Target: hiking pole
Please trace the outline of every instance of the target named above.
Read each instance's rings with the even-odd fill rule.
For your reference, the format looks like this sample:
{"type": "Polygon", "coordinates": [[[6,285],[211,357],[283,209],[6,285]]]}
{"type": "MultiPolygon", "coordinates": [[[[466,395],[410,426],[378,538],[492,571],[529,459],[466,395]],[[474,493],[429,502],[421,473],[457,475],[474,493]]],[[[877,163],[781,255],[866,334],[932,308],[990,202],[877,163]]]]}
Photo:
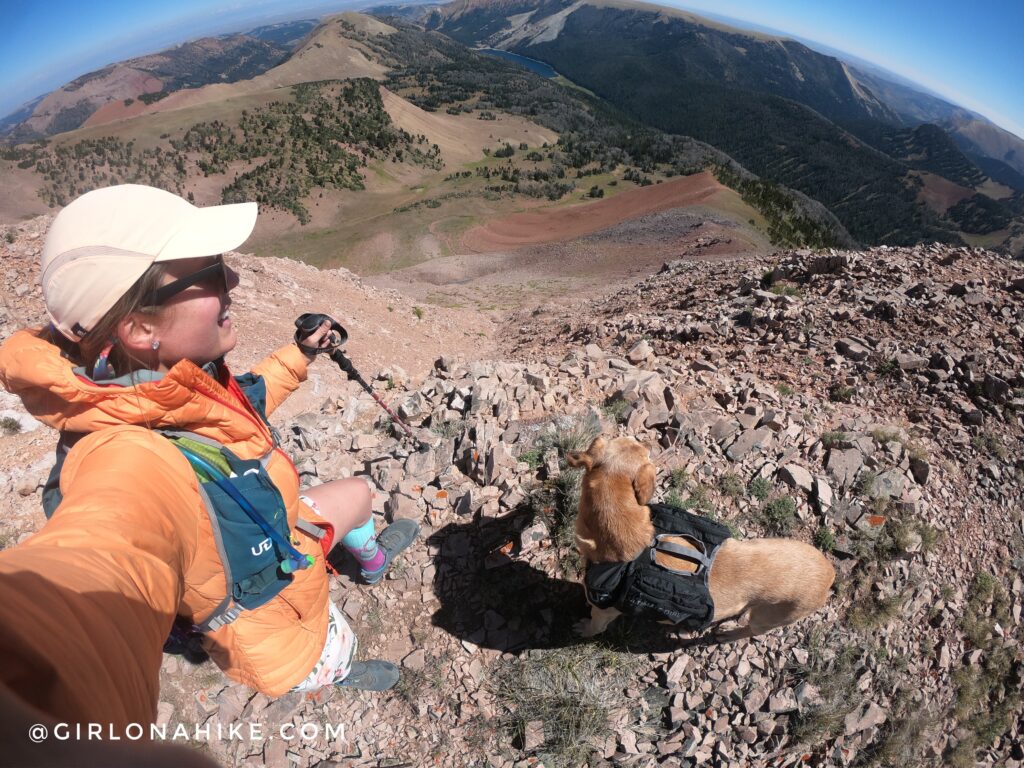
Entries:
{"type": "Polygon", "coordinates": [[[295,320],[295,341],[306,354],[329,354],[330,359],[335,362],[348,378],[361,386],[391,418],[416,443],[418,452],[425,453],[431,449],[428,442],[418,439],[409,426],[404,423],[362,377],[341,349],[348,339],[347,331],[336,321],[326,314],[306,313],[295,320]],[[328,346],[313,348],[305,345],[301,342],[318,329],[326,321],[332,326],[329,335],[331,342],[328,346]]]}

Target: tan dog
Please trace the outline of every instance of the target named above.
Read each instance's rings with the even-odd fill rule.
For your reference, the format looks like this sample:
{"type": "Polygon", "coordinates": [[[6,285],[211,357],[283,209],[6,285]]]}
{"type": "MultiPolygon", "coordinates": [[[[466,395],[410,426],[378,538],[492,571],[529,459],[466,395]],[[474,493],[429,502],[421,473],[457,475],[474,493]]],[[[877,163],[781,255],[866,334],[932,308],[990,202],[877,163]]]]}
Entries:
{"type": "MultiPolygon", "coordinates": [[[[747,623],[730,631],[715,634],[716,641],[727,642],[754,636],[795,621],[824,606],[836,573],[827,559],[814,547],[791,539],[766,539],[739,541],[731,537],[720,546],[707,580],[714,605],[713,625],[747,614],[747,623]]],[[[655,531],[647,504],[654,492],[656,472],[645,446],[631,438],[618,438],[608,441],[598,436],[585,453],[573,452],[566,457],[570,466],[586,468],[575,528],[580,557],[591,563],[630,562],[653,542],[655,531]]],[[[591,618],[580,621],[576,630],[586,638],[601,633],[621,613],[618,609],[591,606],[591,618]]],[[[664,566],[692,571],[698,567],[686,560],[658,551],[655,561],[664,566]]],[[[688,540],[674,536],[669,540],[693,549],[688,540]]]]}

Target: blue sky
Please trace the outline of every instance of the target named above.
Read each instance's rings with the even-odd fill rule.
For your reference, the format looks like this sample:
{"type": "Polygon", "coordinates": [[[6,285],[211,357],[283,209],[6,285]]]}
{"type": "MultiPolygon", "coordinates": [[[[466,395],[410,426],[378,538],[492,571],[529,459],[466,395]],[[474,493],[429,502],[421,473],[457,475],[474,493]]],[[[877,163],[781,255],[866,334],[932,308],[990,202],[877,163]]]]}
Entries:
{"type": "MultiPolygon", "coordinates": [[[[961,0],[859,0],[855,3],[825,0],[673,0],[664,4],[723,15],[824,43],[890,69],[967,108],[975,110],[1006,129],[1024,138],[1024,0],[978,0],[969,4],[961,0]]],[[[25,102],[101,66],[207,34],[240,31],[270,21],[314,17],[334,10],[371,5],[363,0],[218,0],[177,0],[167,4],[144,0],[0,0],[7,31],[0,49],[0,116],[8,114],[25,102]]]]}

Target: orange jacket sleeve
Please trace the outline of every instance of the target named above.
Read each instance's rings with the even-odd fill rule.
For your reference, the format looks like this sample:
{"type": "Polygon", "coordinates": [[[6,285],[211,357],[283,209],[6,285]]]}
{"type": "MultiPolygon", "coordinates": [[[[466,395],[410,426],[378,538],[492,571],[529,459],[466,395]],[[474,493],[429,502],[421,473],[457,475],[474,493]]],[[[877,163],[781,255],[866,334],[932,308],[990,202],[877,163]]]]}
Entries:
{"type": "Polygon", "coordinates": [[[105,430],[83,439],[70,454],[62,472],[63,503],[41,531],[14,548],[0,552],[0,659],[0,684],[27,703],[62,722],[145,723],[155,720],[163,645],[177,611],[184,587],[183,575],[196,550],[198,496],[183,477],[194,476],[184,459],[168,441],[143,429],[126,427],[105,430]]]}
{"type": "Polygon", "coordinates": [[[290,344],[277,350],[252,368],[252,372],[261,376],[265,379],[267,393],[266,412],[268,416],[306,379],[308,362],[296,344],[290,344]]]}

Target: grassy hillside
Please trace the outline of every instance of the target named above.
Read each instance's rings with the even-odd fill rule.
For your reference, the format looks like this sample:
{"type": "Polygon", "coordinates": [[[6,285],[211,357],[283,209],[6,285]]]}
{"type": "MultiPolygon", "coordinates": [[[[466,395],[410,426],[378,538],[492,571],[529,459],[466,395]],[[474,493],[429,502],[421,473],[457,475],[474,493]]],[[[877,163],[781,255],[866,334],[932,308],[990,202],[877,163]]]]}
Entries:
{"type": "MultiPolygon", "coordinates": [[[[226,202],[249,198],[293,216],[302,225],[310,222],[325,193],[335,190],[360,190],[369,182],[382,196],[362,212],[363,221],[378,220],[380,211],[401,215],[479,198],[488,203],[473,215],[502,214],[500,199],[578,202],[712,168],[760,213],[743,217],[782,245],[843,245],[852,242],[837,220],[812,200],[755,177],[728,156],[700,142],[645,127],[590,94],[524,72],[520,67],[475,53],[447,38],[398,22],[401,28],[337,17],[313,35],[317,41],[329,30],[339,51],[358,50],[380,71],[390,71],[383,96],[375,80],[361,79],[310,83],[149,114],[109,125],[91,127],[9,152],[22,168],[32,168],[43,177],[41,196],[52,208],[100,185],[128,182],[152,184],[209,200],[210,191],[226,202]],[[428,140],[427,133],[439,134],[457,131],[472,152],[458,152],[450,141],[428,140]],[[438,143],[444,144],[456,162],[443,155],[438,143]],[[531,124],[544,128],[523,132],[531,124]]],[[[349,223],[333,220],[330,210],[353,202],[336,196],[326,201],[315,226],[331,229],[330,259],[361,240],[349,238],[349,223]]],[[[363,233],[371,240],[386,235],[374,225],[363,233]]],[[[320,53],[330,57],[328,39],[320,53]]]]}
{"type": "MultiPolygon", "coordinates": [[[[561,0],[477,0],[450,4],[421,15],[423,22],[466,44],[494,46],[541,62],[643,124],[671,134],[688,135],[727,154],[765,182],[796,190],[826,207],[862,243],[900,245],[930,242],[963,243],[965,236],[985,235],[987,244],[1019,255],[1019,244],[1009,233],[1024,230],[1015,189],[1015,148],[1003,134],[991,139],[999,144],[1002,161],[984,163],[999,178],[992,181],[967,153],[978,153],[955,125],[904,127],[907,116],[894,109],[871,87],[872,79],[857,76],[835,58],[818,54],[792,41],[739,31],[667,8],[624,0],[587,0],[582,4],[561,0]],[[946,204],[940,191],[952,184],[969,192],[946,204]],[[993,241],[999,231],[1007,236],[993,241]]],[[[960,113],[946,104],[943,119],[960,113]]],[[[906,107],[907,97],[903,93],[897,101],[906,107]]]]}
{"type": "Polygon", "coordinates": [[[235,121],[214,120],[194,123],[178,137],[163,133],[158,144],[141,148],[132,140],[109,135],[49,145],[42,141],[7,153],[24,168],[32,167],[45,178],[41,196],[53,206],[62,206],[81,193],[106,184],[143,183],[182,192],[188,176],[225,174],[231,165],[236,171],[222,188],[222,201],[252,200],[293,213],[301,223],[309,219],[305,200],[313,188],[358,189],[364,185],[359,170],[374,160],[385,159],[437,167],[439,151],[421,135],[414,136],[393,125],[383,105],[377,82],[366,78],[340,82],[331,81],[298,85],[280,100],[240,112],[235,121]]]}
{"type": "MultiPolygon", "coordinates": [[[[741,180],[759,183],[758,193],[748,188],[743,199],[756,206],[771,224],[771,232],[779,243],[828,245],[849,243],[849,236],[824,208],[767,180],[757,180],[728,155],[691,138],[651,129],[610,105],[575,88],[566,88],[493,58],[480,56],[441,35],[423,32],[394,18],[388,21],[399,30],[395,34],[369,41],[392,66],[387,86],[424,109],[479,113],[483,120],[495,110],[526,116],[561,135],[546,177],[529,179],[546,185],[544,195],[568,175],[583,178],[625,167],[625,179],[648,184],[655,173],[668,177],[718,167],[730,169],[719,179],[738,187],[741,180]]],[[[513,188],[524,189],[522,174],[504,179],[513,188]]]]}
{"type": "Polygon", "coordinates": [[[656,14],[584,7],[568,16],[557,39],[512,49],[551,64],[556,70],[646,123],[667,132],[689,135],[723,150],[755,174],[800,191],[828,207],[857,240],[905,245],[925,240],[959,242],[954,229],[916,201],[916,188],[908,181],[906,166],[862,143],[830,121],[796,101],[706,79],[690,66],[688,59],[666,41],[671,24],[655,24],[656,14]]]}
{"type": "Polygon", "coordinates": [[[241,35],[220,38],[202,38],[153,54],[114,64],[84,75],[46,96],[26,119],[13,128],[12,135],[17,141],[66,132],[81,127],[99,108],[112,103],[123,103],[126,107],[137,101],[150,105],[179,90],[196,88],[213,83],[229,83],[250,79],[282,63],[289,56],[289,49],[275,43],[241,35]]]}
{"type": "Polygon", "coordinates": [[[870,91],[854,83],[841,61],[814,51],[792,39],[765,36],[728,28],[689,14],[647,4],[591,0],[566,16],[566,26],[560,28],[553,20],[574,6],[567,1],[543,2],[528,1],[509,4],[481,3],[460,12],[451,10],[451,18],[440,14],[431,22],[455,39],[468,45],[485,43],[533,57],[533,51],[566,35],[578,35],[582,28],[595,38],[628,41],[624,49],[644,58],[656,58],[665,73],[692,81],[727,84],[732,87],[798,101],[834,121],[870,118],[898,122],[897,114],[873,97],[870,91]],[[527,14],[531,14],[525,22],[520,21],[527,14]]]}

